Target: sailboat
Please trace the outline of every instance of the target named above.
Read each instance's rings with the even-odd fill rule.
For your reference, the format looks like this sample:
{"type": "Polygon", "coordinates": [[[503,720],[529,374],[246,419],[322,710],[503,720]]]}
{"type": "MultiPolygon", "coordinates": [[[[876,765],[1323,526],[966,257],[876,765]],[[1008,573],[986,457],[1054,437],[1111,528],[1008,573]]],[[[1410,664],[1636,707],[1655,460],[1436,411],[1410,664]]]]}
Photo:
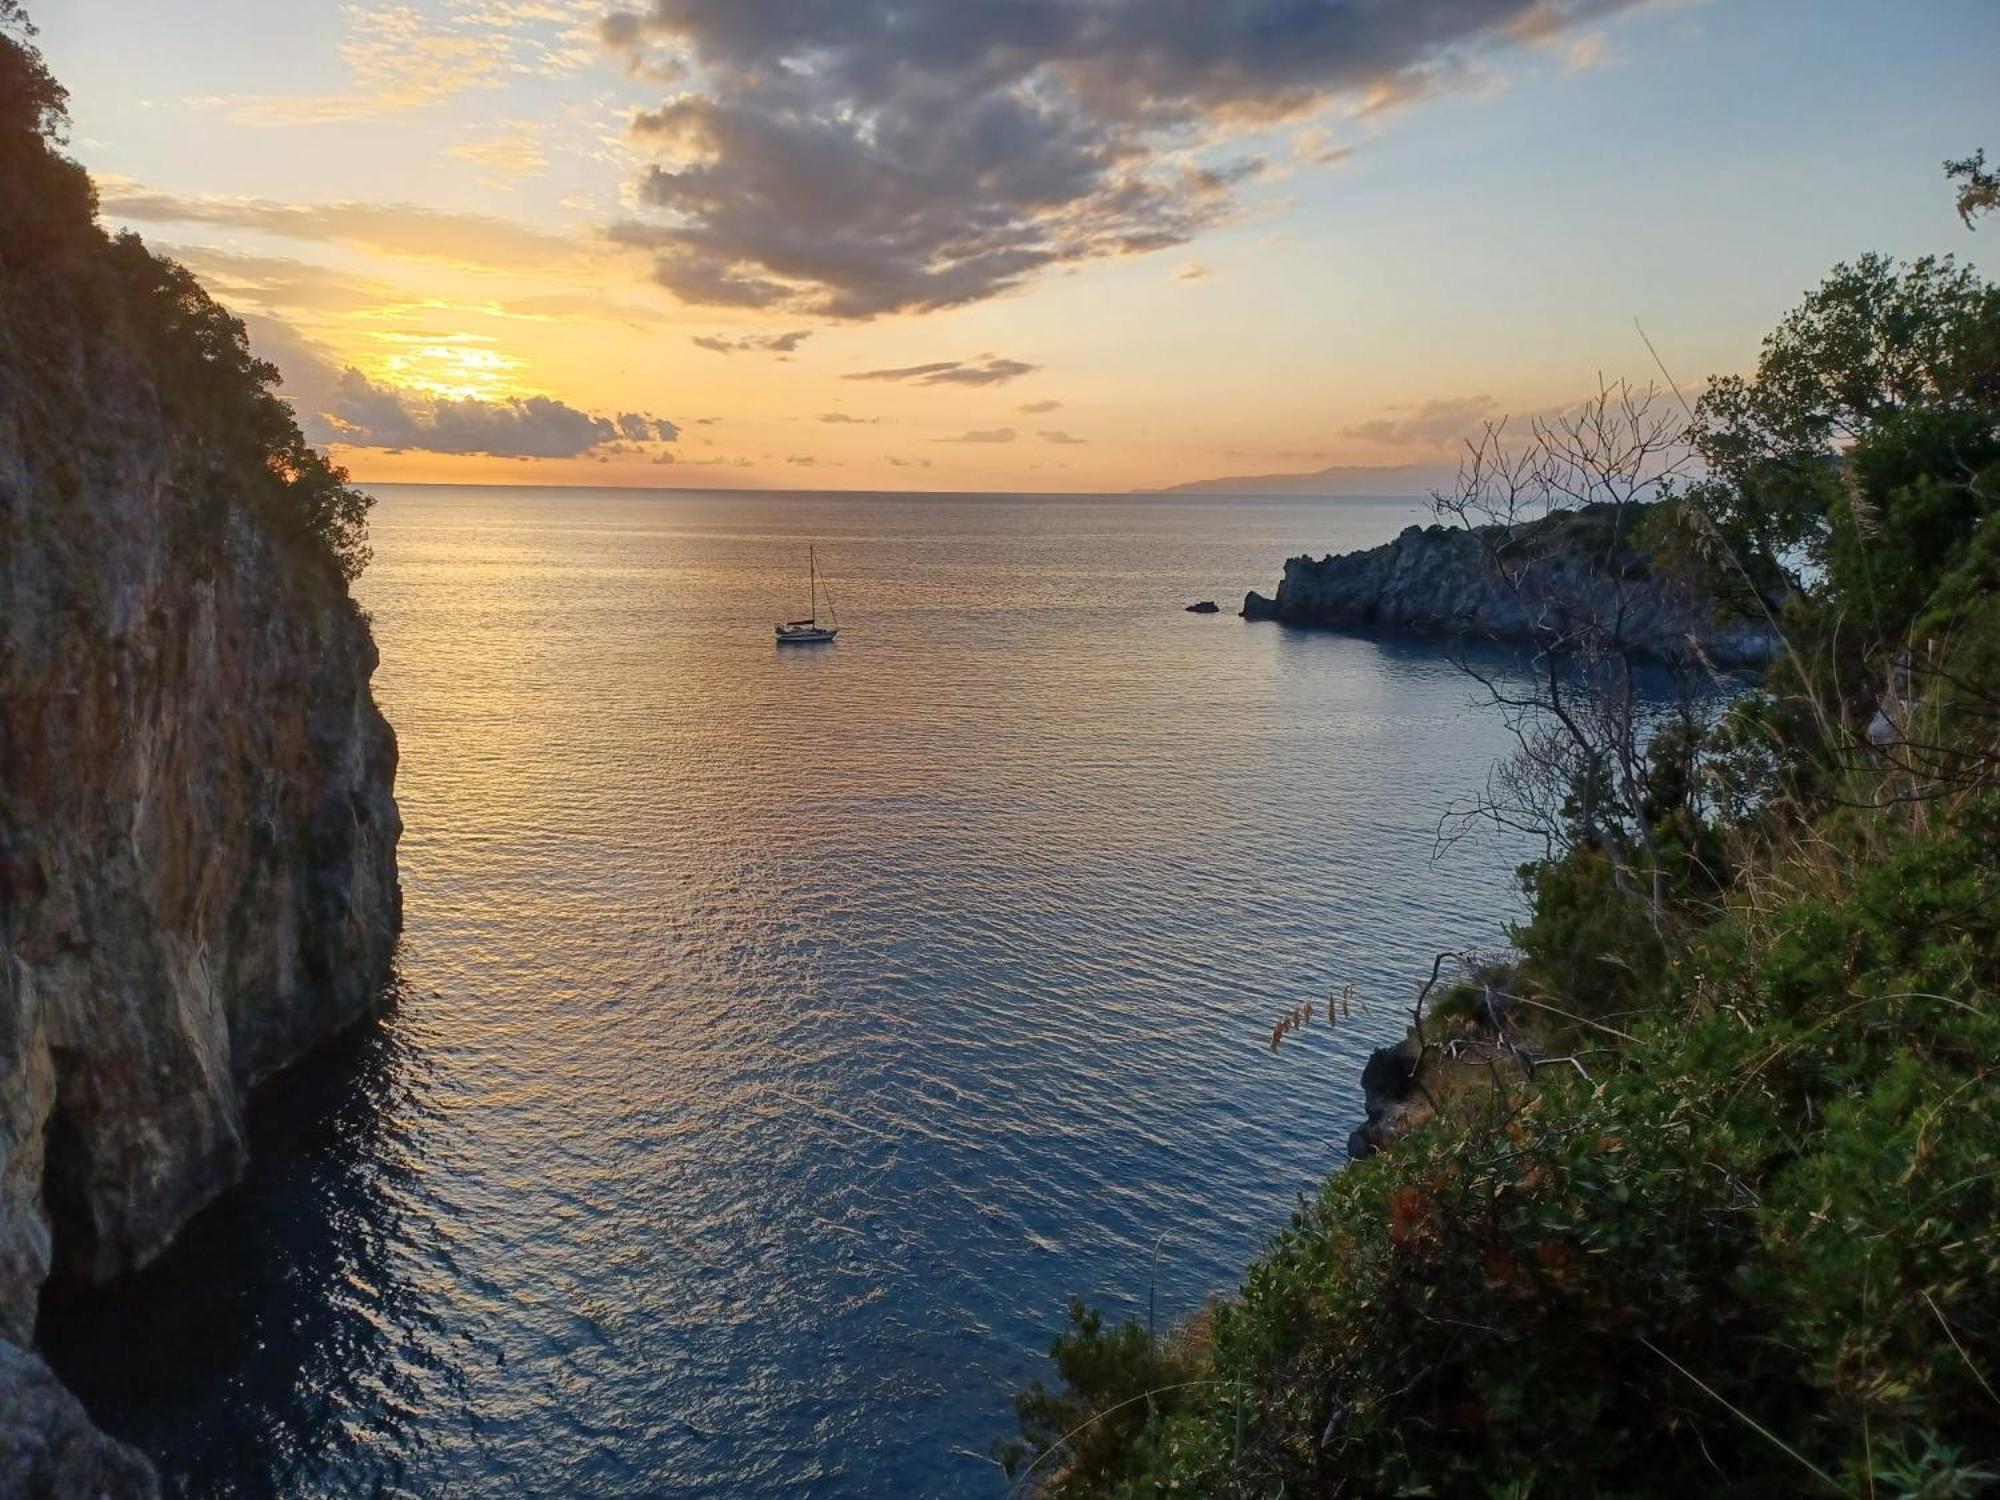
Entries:
{"type": "Polygon", "coordinates": [[[776,641],[778,645],[824,643],[833,641],[838,634],[838,619],[830,591],[825,591],[832,625],[822,625],[817,622],[817,601],[823,587],[817,583],[816,560],[813,548],[809,547],[809,612],[806,618],[776,625],[776,641]]]}

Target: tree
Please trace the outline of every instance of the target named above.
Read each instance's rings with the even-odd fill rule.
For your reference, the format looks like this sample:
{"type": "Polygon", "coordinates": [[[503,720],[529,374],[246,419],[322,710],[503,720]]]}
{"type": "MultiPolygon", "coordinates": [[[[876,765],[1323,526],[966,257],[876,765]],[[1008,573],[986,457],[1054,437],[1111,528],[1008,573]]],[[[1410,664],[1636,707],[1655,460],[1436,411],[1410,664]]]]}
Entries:
{"type": "Polygon", "coordinates": [[[1888,759],[1908,772],[1896,796],[1922,796],[2000,775],[1995,758],[1956,735],[1947,743],[1924,726],[1948,700],[1956,720],[2000,713],[1977,685],[1991,675],[1969,668],[1968,652],[1990,650],[2000,627],[1989,606],[2000,579],[2000,543],[1991,520],[2000,497],[2000,289],[1944,256],[1900,264],[1872,255],[1839,267],[1767,338],[1755,374],[1712,381],[1697,410],[1691,438],[1708,472],[1688,493],[1694,509],[1740,554],[1798,562],[1805,584],[1789,620],[1794,651],[1773,686],[1814,740],[1814,753],[1797,761],[1833,772],[1888,759]]]}
{"type": "Polygon", "coordinates": [[[1534,645],[1526,661],[1493,666],[1465,650],[1456,659],[1502,714],[1516,745],[1472,805],[1448,812],[1441,828],[1447,841],[1472,824],[1490,823],[1540,839],[1545,863],[1588,849],[1617,899],[1638,901],[1655,928],[1665,923],[1670,868],[1649,818],[1650,745],[1661,722],[1694,719],[1707,669],[1693,649],[1662,666],[1641,665],[1656,643],[1636,638],[1634,626],[1638,597],[1708,583],[1666,555],[1660,509],[1692,461],[1684,417],[1658,389],[1616,382],[1565,414],[1531,419],[1524,442],[1511,442],[1505,421],[1491,424],[1471,443],[1455,489],[1433,494],[1433,513],[1481,540],[1493,575],[1515,596],[1534,645]]]}
{"type": "Polygon", "coordinates": [[[18,0],[0,0],[0,270],[20,272],[72,251],[81,236],[94,233],[95,193],[83,168],[53,149],[66,138],[68,93],[50,73],[32,41],[37,32],[18,0]]]}
{"type": "Polygon", "coordinates": [[[1961,218],[1968,228],[1974,227],[1973,219],[2000,208],[2000,172],[1988,171],[1985,166],[1985,152],[1981,149],[1968,158],[1944,162],[1946,174],[1958,184],[1957,209],[1961,218]]]}

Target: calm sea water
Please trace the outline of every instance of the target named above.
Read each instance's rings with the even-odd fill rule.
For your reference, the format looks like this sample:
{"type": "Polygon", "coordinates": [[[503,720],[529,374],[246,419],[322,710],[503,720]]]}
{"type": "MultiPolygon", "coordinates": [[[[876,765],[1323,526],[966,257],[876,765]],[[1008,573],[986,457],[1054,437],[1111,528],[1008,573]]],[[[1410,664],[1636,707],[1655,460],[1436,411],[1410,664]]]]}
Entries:
{"type": "Polygon", "coordinates": [[[1374,544],[1416,517],[1410,502],[799,496],[391,487],[380,491],[373,567],[359,586],[383,651],[376,692],[401,737],[407,927],[393,1012],[275,1085],[257,1104],[251,1181],[195,1226],[157,1270],[48,1318],[53,1352],[105,1424],[157,1456],[173,1492],[189,1496],[981,1496],[1005,1491],[987,1454],[1074,1293],[1144,1317],[1155,1246],[1162,1319],[1223,1288],[1341,1156],[1366,1051],[1401,1031],[1397,1012],[1435,947],[1494,941],[1511,910],[1513,850],[1486,843],[1431,860],[1439,810],[1481,784],[1502,732],[1440,653],[1237,620],[1243,590],[1272,585],[1287,554],[1374,544]],[[775,650],[770,622],[802,612],[807,542],[830,575],[844,630],[833,647],[775,650]],[[1270,1050],[1274,1017],[1348,982],[1370,1009],[1270,1050]]]}

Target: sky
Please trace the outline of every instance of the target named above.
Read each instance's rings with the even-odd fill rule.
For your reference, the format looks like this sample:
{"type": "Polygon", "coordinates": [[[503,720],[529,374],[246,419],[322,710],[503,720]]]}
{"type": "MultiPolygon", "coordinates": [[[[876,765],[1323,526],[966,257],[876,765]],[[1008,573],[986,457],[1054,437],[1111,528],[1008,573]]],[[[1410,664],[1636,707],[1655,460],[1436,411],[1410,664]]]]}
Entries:
{"type": "Polygon", "coordinates": [[[1954,213],[1940,161],[2000,146],[2000,0],[349,0],[29,0],[47,62],[72,93],[71,150],[97,177],[104,218],[190,265],[281,371],[303,428],[363,480],[947,491],[1128,491],[1225,475],[1444,462],[1487,419],[1562,408],[1611,379],[1660,377],[1639,326],[1682,386],[1753,366],[1761,337],[1835,263],[1869,250],[1999,262],[2000,228],[1970,234],[1954,213]]]}

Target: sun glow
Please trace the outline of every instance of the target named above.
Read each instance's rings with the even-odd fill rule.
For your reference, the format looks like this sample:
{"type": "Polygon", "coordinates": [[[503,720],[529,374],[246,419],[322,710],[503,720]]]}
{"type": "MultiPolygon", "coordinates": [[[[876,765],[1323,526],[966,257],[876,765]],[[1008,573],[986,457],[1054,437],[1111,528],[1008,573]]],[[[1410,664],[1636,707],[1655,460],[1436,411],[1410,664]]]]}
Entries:
{"type": "Polygon", "coordinates": [[[486,336],[471,334],[444,335],[389,335],[394,349],[370,362],[371,377],[433,397],[491,401],[523,393],[516,377],[528,361],[491,347],[486,336]]]}

